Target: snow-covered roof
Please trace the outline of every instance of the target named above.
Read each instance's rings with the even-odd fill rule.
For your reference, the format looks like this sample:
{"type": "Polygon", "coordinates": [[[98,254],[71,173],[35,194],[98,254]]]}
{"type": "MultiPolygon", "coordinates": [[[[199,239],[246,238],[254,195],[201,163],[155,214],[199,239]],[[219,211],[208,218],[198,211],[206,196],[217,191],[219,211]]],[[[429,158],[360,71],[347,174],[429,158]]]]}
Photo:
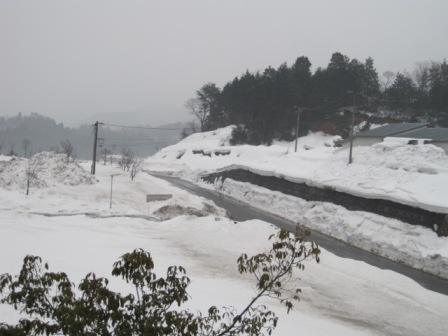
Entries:
{"type": "Polygon", "coordinates": [[[398,135],[406,132],[423,128],[426,126],[426,123],[393,123],[387,125],[368,130],[369,131],[362,132],[356,135],[358,137],[389,137],[398,135]]]}
{"type": "Polygon", "coordinates": [[[423,128],[417,129],[396,135],[392,136],[394,137],[424,139],[430,139],[435,141],[448,142],[448,128],[445,128],[438,127],[434,128],[423,128]]]}

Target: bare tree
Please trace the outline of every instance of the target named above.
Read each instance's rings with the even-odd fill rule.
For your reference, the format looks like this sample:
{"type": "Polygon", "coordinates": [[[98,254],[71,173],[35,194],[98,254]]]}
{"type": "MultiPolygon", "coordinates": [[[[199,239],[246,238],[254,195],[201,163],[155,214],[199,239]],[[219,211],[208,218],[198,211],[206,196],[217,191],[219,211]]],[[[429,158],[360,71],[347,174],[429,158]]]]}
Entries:
{"type": "MultiPolygon", "coordinates": [[[[101,153],[103,160],[104,165],[108,164],[107,163],[108,156],[111,156],[112,152],[109,148],[105,147],[104,147],[101,152],[101,153]]],[[[110,161],[112,165],[112,160],[110,160],[110,161]]]]}
{"type": "Polygon", "coordinates": [[[9,156],[16,156],[16,153],[14,149],[14,144],[11,144],[10,149],[8,153],[9,156]]]}
{"type": "Polygon", "coordinates": [[[181,134],[181,139],[183,139],[188,136],[194,133],[197,133],[199,130],[198,126],[195,121],[190,121],[187,125],[187,127],[183,128],[181,134]]]}
{"type": "Polygon", "coordinates": [[[23,139],[22,143],[22,147],[24,156],[25,157],[27,158],[31,156],[31,141],[28,139],[23,139]]]}
{"type": "Polygon", "coordinates": [[[121,168],[125,171],[129,171],[130,169],[135,156],[133,152],[129,149],[125,148],[121,150],[121,156],[118,163],[120,168],[121,168]]]}
{"type": "Polygon", "coordinates": [[[199,127],[201,131],[203,131],[205,126],[205,124],[209,115],[209,110],[205,108],[201,105],[201,101],[197,98],[190,98],[185,104],[185,106],[190,112],[192,114],[196,117],[199,123],[199,127]]]}
{"type": "Polygon", "coordinates": [[[413,73],[413,76],[418,87],[421,92],[429,92],[430,86],[430,77],[431,63],[427,61],[428,62],[420,62],[416,63],[416,66],[413,73]]]}
{"type": "Polygon", "coordinates": [[[60,144],[62,151],[62,153],[66,155],[68,161],[72,158],[74,157],[74,148],[70,141],[67,138],[65,141],[61,141],[60,144]]]}
{"type": "Polygon", "coordinates": [[[117,146],[116,144],[112,144],[111,147],[111,152],[109,156],[110,164],[112,166],[114,162],[114,153],[117,153],[117,146]]]}
{"type": "Polygon", "coordinates": [[[30,186],[32,181],[36,179],[37,179],[37,174],[36,172],[38,164],[36,160],[34,163],[31,159],[28,159],[28,163],[26,171],[26,193],[27,197],[29,194],[30,186]]]}
{"type": "Polygon", "coordinates": [[[138,157],[134,157],[132,161],[130,169],[130,173],[131,181],[133,181],[136,176],[141,169],[143,161],[143,159],[138,157]]]}
{"type": "Polygon", "coordinates": [[[384,90],[386,90],[392,83],[396,76],[396,74],[394,72],[390,71],[385,71],[384,73],[383,71],[383,76],[385,79],[383,86],[384,90]]]}

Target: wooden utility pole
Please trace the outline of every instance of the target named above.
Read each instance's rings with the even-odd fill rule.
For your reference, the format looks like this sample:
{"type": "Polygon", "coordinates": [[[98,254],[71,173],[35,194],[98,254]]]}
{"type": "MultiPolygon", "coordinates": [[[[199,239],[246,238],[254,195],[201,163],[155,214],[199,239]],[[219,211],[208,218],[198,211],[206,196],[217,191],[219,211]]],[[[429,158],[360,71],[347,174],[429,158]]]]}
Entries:
{"type": "Polygon", "coordinates": [[[93,153],[91,170],[91,174],[95,175],[96,165],[97,150],[98,134],[98,128],[100,123],[97,120],[94,125],[94,134],[93,153]]]}
{"type": "Polygon", "coordinates": [[[356,109],[356,95],[354,91],[353,93],[353,101],[352,116],[351,125],[350,138],[350,142],[349,159],[348,164],[351,164],[353,161],[353,150],[354,132],[355,115],[356,109]]]}
{"type": "Polygon", "coordinates": [[[110,175],[111,177],[110,194],[110,210],[112,207],[112,201],[113,185],[113,180],[114,176],[118,176],[122,174],[112,174],[110,175]]]}
{"type": "Polygon", "coordinates": [[[298,145],[299,129],[300,117],[301,113],[301,109],[300,107],[296,107],[297,114],[297,118],[295,134],[295,152],[297,152],[298,145]]]}

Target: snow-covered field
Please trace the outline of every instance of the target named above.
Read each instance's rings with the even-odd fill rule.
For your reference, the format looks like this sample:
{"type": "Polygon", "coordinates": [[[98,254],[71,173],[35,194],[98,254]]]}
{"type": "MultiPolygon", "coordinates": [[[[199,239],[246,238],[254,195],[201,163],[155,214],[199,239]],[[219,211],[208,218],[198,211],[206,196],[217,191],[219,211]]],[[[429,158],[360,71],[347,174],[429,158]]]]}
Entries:
{"type": "MultiPolygon", "coordinates": [[[[243,168],[262,175],[272,175],[317,186],[329,186],[335,189],[366,197],[388,199],[448,214],[448,198],[445,190],[448,185],[448,156],[441,148],[430,145],[408,145],[401,139],[387,139],[382,143],[354,148],[354,164],[347,165],[348,149],[332,146],[338,137],[315,133],[299,138],[298,151],[294,153],[294,143],[277,142],[270,146],[229,146],[232,126],[214,131],[194,134],[175,145],[167,147],[146,160],[146,169],[167,172],[201,183],[199,176],[207,172],[238,168],[243,168]],[[199,149],[211,155],[194,154],[199,149]],[[226,150],[231,152],[227,155],[216,155],[226,150]]],[[[327,203],[311,202],[248,184],[226,181],[225,186],[217,185],[218,190],[259,208],[266,210],[385,257],[443,277],[448,278],[448,237],[439,237],[430,229],[415,226],[392,219],[368,213],[349,211],[342,207],[327,203]]]]}
{"type": "MultiPolygon", "coordinates": [[[[225,212],[206,200],[173,187],[165,182],[141,172],[133,183],[126,174],[114,177],[113,209],[109,209],[110,174],[123,173],[115,167],[98,165],[96,180],[92,183],[67,184],[56,182],[40,188],[32,187],[30,195],[26,198],[21,182],[23,173],[15,175],[16,183],[6,188],[0,186],[0,272],[17,273],[25,254],[37,254],[49,262],[52,270],[65,270],[75,282],[92,270],[103,276],[110,276],[111,264],[122,254],[139,246],[153,253],[157,270],[163,271],[168,265],[184,265],[192,279],[190,308],[203,310],[214,304],[242,307],[254,294],[253,279],[239,275],[236,268],[236,259],[242,252],[255,253],[268,247],[267,237],[276,229],[269,224],[257,220],[235,223],[224,216],[225,212]],[[147,204],[144,196],[149,193],[171,193],[174,197],[167,201],[147,204]],[[204,217],[188,215],[192,210],[204,217]],[[185,210],[186,215],[179,215],[179,207],[185,210]],[[175,217],[165,220],[171,211],[175,217]],[[161,217],[161,208],[165,209],[161,217]]],[[[402,275],[373,267],[362,262],[340,258],[324,250],[320,264],[309,263],[299,279],[303,291],[302,300],[289,315],[274,301],[265,302],[281,317],[275,335],[287,335],[311,333],[321,335],[446,335],[448,327],[444,322],[448,313],[448,297],[427,290],[402,275]]],[[[0,322],[13,322],[18,317],[7,306],[0,306],[0,322]]],[[[68,179],[77,182],[76,175],[84,174],[76,169],[68,179]]],[[[112,288],[122,288],[120,281],[111,281],[112,288]]],[[[82,163],[82,167],[89,170],[89,163],[82,163]]]]}

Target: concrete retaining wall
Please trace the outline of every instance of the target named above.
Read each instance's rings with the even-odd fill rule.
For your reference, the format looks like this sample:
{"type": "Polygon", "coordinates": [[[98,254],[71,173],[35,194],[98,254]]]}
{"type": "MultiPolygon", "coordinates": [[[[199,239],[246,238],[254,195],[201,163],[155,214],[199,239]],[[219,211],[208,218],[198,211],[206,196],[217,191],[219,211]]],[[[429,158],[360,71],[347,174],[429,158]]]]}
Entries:
{"type": "Polygon", "coordinates": [[[296,183],[278,177],[270,176],[264,176],[242,169],[230,169],[232,170],[223,171],[202,176],[203,180],[209,183],[213,183],[218,179],[223,179],[230,178],[237,181],[246,182],[286,194],[291,195],[310,201],[328,202],[340,205],[350,210],[371,212],[383,216],[397,219],[410,224],[423,226],[437,231],[438,235],[448,236],[448,214],[438,213],[388,200],[380,199],[370,199],[352,195],[348,193],[337,191],[331,188],[321,188],[308,185],[304,183],[296,183]]]}

